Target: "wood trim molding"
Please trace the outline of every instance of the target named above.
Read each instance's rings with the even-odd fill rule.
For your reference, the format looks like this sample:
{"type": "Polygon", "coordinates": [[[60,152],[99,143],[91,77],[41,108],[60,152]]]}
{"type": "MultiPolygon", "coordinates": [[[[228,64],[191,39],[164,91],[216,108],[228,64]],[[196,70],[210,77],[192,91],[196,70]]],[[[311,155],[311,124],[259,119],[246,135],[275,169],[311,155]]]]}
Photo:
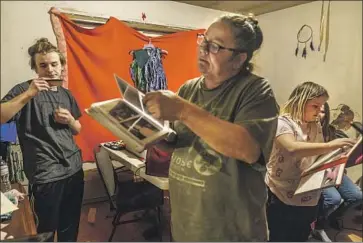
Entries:
{"type": "MultiPolygon", "coordinates": [[[[193,30],[192,28],[180,27],[165,25],[161,25],[157,24],[140,22],[127,20],[119,20],[125,23],[129,26],[139,31],[155,32],[160,33],[168,34],[177,32],[193,30]]],[[[91,25],[97,26],[102,25],[106,23],[108,19],[108,17],[94,16],[66,11],[61,10],[60,12],[67,16],[70,19],[76,23],[82,25],[93,24],[91,25]]]]}

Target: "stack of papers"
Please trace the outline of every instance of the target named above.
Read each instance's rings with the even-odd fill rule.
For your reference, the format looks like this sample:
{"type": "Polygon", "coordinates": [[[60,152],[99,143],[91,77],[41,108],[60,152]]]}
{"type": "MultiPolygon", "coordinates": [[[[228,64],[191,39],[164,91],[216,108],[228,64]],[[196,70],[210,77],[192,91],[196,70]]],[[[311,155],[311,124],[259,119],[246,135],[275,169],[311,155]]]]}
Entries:
{"type": "Polygon", "coordinates": [[[18,209],[18,207],[13,204],[2,192],[0,192],[1,194],[1,215],[9,213],[14,211],[18,209]]]}

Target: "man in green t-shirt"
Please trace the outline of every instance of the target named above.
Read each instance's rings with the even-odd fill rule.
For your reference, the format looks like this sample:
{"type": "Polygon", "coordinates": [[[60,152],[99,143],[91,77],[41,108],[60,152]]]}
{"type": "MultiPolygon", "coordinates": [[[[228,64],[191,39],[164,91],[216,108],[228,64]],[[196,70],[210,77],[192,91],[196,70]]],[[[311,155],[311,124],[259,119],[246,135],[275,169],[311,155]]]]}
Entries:
{"type": "Polygon", "coordinates": [[[169,170],[169,187],[170,193],[172,236],[175,241],[267,241],[267,231],[265,207],[267,192],[264,181],[265,165],[269,158],[277,125],[278,106],[270,86],[266,80],[253,74],[250,61],[254,53],[262,44],[262,32],[255,18],[238,15],[221,17],[209,27],[205,33],[198,35],[199,52],[198,65],[202,76],[189,81],[182,86],[177,95],[169,91],[159,91],[146,94],[144,101],[151,114],[156,118],[173,121],[177,139],[169,170]]]}

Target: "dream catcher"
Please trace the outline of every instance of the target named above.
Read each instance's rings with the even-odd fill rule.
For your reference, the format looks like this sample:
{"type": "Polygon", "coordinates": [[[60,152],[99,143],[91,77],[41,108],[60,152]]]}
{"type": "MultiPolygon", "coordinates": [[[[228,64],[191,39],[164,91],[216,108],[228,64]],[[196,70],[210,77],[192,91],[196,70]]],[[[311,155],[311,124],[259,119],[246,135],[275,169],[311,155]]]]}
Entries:
{"type": "Polygon", "coordinates": [[[297,46],[295,52],[295,56],[298,56],[300,44],[304,45],[304,47],[302,53],[302,57],[306,59],[307,51],[307,46],[309,41],[310,43],[310,47],[311,51],[315,51],[315,50],[313,42],[313,31],[311,27],[311,26],[305,24],[305,25],[302,26],[298,32],[297,37],[297,46]]]}

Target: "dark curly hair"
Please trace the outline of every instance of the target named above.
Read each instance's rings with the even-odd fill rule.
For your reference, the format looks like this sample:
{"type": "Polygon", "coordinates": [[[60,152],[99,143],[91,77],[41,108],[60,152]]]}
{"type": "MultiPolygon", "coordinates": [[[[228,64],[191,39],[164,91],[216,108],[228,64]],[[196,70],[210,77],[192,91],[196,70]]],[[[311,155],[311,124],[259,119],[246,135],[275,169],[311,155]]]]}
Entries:
{"type": "Polygon", "coordinates": [[[51,52],[55,52],[59,54],[61,64],[63,67],[66,63],[66,60],[63,54],[61,53],[60,53],[59,49],[50,42],[49,42],[47,38],[41,38],[37,40],[35,44],[34,44],[28,48],[28,53],[30,57],[30,65],[32,70],[36,70],[36,65],[35,58],[36,54],[46,54],[51,52]]]}
{"type": "Polygon", "coordinates": [[[324,117],[321,121],[322,130],[324,138],[324,141],[327,142],[334,140],[336,137],[335,132],[336,134],[336,129],[331,125],[330,124],[330,107],[327,101],[324,104],[324,117]]]}
{"type": "Polygon", "coordinates": [[[331,124],[337,128],[339,128],[344,124],[350,120],[353,121],[354,119],[355,114],[354,113],[349,106],[348,106],[344,104],[340,104],[335,110],[339,112],[337,116],[331,123],[331,124]]]}

